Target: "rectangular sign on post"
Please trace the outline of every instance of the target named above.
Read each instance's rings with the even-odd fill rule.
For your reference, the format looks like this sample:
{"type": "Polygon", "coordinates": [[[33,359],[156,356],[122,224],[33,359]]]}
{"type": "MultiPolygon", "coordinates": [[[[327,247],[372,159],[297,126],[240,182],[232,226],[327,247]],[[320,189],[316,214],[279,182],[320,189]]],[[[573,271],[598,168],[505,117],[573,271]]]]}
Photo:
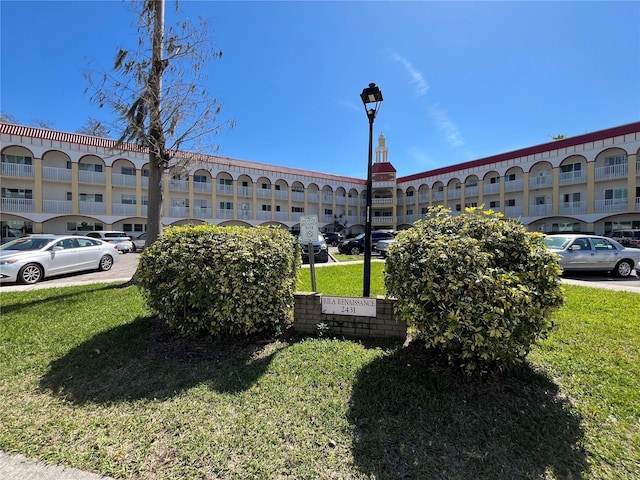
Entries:
{"type": "Polygon", "coordinates": [[[303,243],[314,242],[318,240],[318,217],[315,215],[308,216],[301,216],[299,221],[300,225],[300,233],[303,243]]]}
{"type": "Polygon", "coordinates": [[[322,296],[321,300],[322,310],[322,314],[349,315],[354,316],[373,317],[377,317],[377,308],[376,299],[355,297],[338,297],[322,296]]]}

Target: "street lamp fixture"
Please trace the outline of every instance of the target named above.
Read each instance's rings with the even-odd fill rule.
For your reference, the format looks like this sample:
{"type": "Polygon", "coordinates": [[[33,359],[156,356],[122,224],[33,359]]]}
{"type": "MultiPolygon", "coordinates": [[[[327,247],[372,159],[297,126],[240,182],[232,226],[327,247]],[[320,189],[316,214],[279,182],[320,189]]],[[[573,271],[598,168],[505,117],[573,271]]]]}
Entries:
{"type": "Polygon", "coordinates": [[[363,297],[369,297],[370,293],[372,237],[371,239],[372,229],[372,164],[373,142],[373,124],[378,111],[383,100],[382,93],[375,83],[370,83],[368,87],[364,89],[361,94],[361,98],[369,121],[369,139],[368,162],[366,193],[366,213],[365,236],[365,257],[363,287],[363,297]]]}

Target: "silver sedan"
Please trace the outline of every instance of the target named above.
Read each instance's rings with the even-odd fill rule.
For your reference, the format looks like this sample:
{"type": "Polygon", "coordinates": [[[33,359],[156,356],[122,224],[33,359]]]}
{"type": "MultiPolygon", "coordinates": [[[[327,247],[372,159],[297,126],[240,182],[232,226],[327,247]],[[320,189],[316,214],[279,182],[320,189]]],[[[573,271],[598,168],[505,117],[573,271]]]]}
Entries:
{"type": "Polygon", "coordinates": [[[640,262],[640,249],[626,248],[614,240],[603,236],[576,234],[568,234],[564,235],[550,235],[544,238],[544,242],[548,248],[559,256],[561,269],[568,271],[605,271],[610,272],[619,277],[628,277],[640,262]]]}
{"type": "Polygon", "coordinates": [[[34,284],[46,277],[88,270],[108,271],[118,259],[120,254],[116,245],[92,238],[77,236],[51,235],[31,235],[7,243],[0,246],[0,281],[13,282],[17,281],[26,284],[34,284]]]}

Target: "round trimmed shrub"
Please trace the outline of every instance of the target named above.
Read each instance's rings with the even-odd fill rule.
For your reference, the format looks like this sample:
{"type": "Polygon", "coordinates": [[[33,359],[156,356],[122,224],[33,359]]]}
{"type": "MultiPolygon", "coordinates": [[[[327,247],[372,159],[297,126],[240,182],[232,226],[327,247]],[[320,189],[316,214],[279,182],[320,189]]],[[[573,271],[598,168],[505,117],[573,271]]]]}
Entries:
{"type": "Polygon", "coordinates": [[[396,314],[406,322],[414,335],[424,341],[427,348],[436,349],[446,356],[450,364],[459,366],[468,372],[507,369],[522,362],[533,344],[551,329],[551,313],[562,305],[564,299],[561,285],[559,264],[555,256],[543,245],[542,234],[530,232],[516,220],[503,220],[500,214],[475,208],[467,209],[463,215],[451,216],[443,206],[429,210],[426,218],[415,223],[414,228],[401,232],[389,250],[385,267],[385,283],[388,297],[396,297],[396,314]]]}
{"type": "Polygon", "coordinates": [[[185,334],[235,335],[279,331],[292,323],[294,298],[301,261],[300,247],[295,237],[283,229],[271,227],[222,227],[210,225],[170,227],[151,245],[140,254],[136,282],[150,310],[176,330],[185,334]]]}

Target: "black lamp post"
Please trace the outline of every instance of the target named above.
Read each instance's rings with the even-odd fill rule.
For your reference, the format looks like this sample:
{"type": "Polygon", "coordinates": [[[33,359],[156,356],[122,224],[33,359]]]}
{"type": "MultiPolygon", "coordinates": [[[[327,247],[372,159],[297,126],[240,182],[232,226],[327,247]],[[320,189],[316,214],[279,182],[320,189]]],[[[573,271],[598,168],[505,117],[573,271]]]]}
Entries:
{"type": "Polygon", "coordinates": [[[368,163],[366,194],[367,195],[366,202],[365,249],[364,277],[363,282],[363,297],[370,297],[371,262],[372,238],[371,239],[372,225],[372,162],[373,138],[373,124],[378,111],[383,100],[382,93],[375,83],[370,83],[369,86],[362,91],[361,96],[367,116],[369,120],[369,140],[368,163]]]}

